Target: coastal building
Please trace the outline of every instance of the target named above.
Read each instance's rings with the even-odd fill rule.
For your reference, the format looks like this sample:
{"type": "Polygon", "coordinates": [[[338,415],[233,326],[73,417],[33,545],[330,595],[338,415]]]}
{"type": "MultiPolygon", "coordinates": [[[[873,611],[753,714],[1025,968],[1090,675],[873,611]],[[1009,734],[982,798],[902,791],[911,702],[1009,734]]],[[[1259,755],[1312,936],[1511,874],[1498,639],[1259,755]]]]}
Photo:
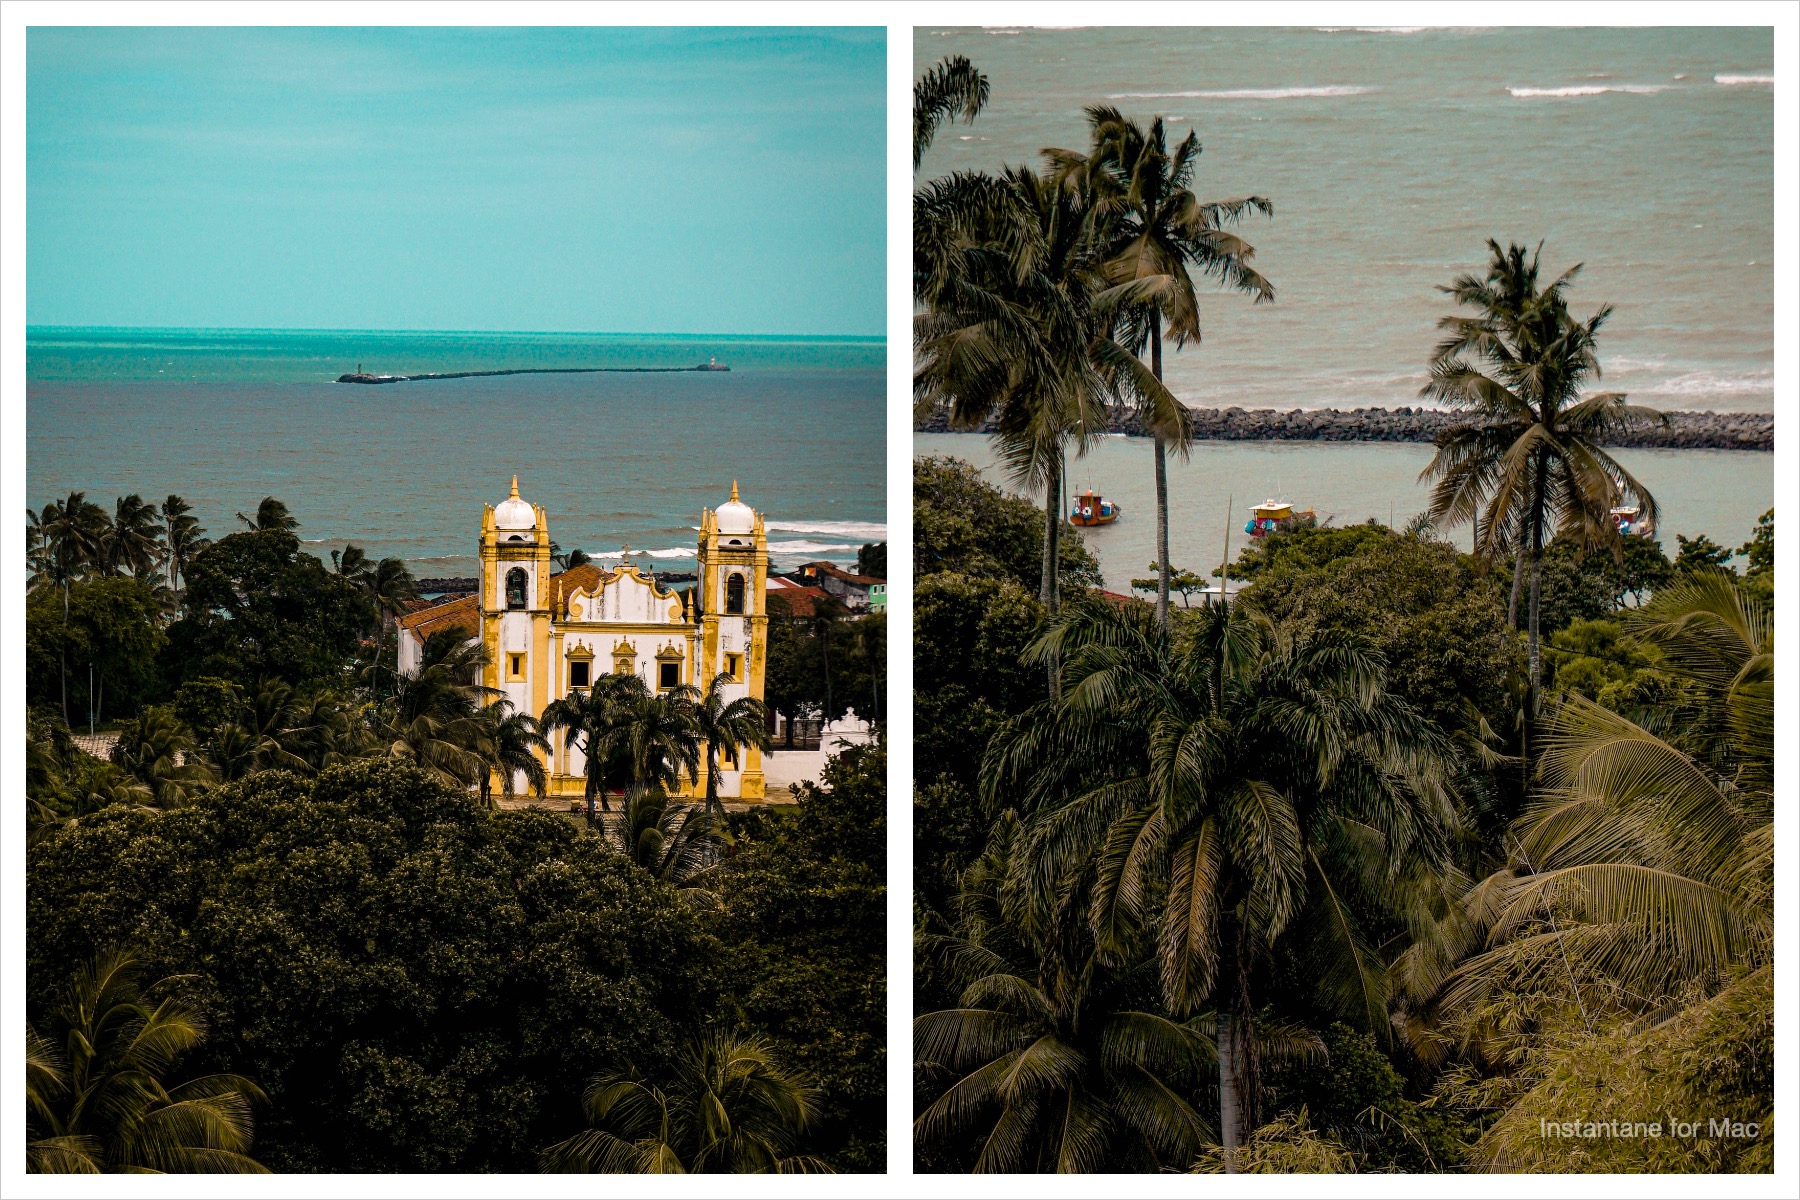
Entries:
{"type": "Polygon", "coordinates": [[[836,597],[851,609],[878,612],[885,610],[886,590],[884,579],[862,575],[847,571],[833,563],[821,560],[802,565],[792,577],[798,582],[817,587],[836,597]]]}
{"type": "MultiPolygon", "coordinates": [[[[655,691],[691,684],[703,690],[721,673],[727,675],[726,699],[763,696],[767,632],[767,541],[762,517],[740,499],[735,481],[729,501],[701,514],[695,585],[677,594],[624,559],[613,569],[593,563],[554,573],[546,510],[521,498],[516,475],[508,499],[484,508],[479,542],[480,574],[476,593],[415,611],[399,620],[399,667],[402,672],[417,668],[426,638],[442,629],[459,629],[485,646],[488,660],[481,682],[509,700],[517,711],[539,716],[551,700],[587,689],[603,674],[637,674],[655,691]]],[[[754,746],[721,747],[719,794],[728,800],[761,801],[766,793],[761,754],[754,746]]],[[[559,735],[545,761],[550,796],[582,796],[586,764],[579,746],[570,748],[559,735]]],[[[705,775],[696,784],[683,780],[684,794],[704,795],[705,775]]]]}

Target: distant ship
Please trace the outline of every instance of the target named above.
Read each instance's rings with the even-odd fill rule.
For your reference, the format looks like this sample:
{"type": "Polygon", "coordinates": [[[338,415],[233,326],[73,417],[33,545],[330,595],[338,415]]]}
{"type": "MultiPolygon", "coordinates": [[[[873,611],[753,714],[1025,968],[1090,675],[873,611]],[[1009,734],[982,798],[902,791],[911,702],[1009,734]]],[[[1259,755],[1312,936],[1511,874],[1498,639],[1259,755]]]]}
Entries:
{"type": "Polygon", "coordinates": [[[719,364],[715,358],[710,358],[707,362],[696,367],[694,369],[698,371],[721,372],[728,372],[731,368],[727,365],[719,364]]]}

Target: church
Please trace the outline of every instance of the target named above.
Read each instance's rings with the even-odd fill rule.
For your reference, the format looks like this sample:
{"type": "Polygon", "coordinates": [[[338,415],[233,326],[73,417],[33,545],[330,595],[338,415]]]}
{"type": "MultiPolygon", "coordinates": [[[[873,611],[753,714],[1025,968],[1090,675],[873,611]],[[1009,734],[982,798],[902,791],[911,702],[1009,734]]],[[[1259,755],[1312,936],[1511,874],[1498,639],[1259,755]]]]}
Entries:
{"type": "MultiPolygon", "coordinates": [[[[726,698],[763,697],[767,630],[767,540],[762,516],[740,500],[735,481],[728,501],[701,514],[694,588],[677,594],[626,560],[611,570],[592,563],[554,573],[546,511],[522,498],[514,475],[510,497],[483,509],[480,537],[480,575],[476,594],[416,611],[399,621],[399,669],[416,670],[426,638],[441,630],[460,627],[488,651],[483,683],[518,710],[538,718],[550,701],[587,688],[603,673],[634,673],[657,691],[690,684],[703,691],[720,672],[730,676],[726,698]]],[[[720,749],[718,795],[732,801],[761,801],[766,797],[761,752],[752,745],[720,749]]],[[[583,796],[585,762],[579,745],[569,747],[559,732],[545,764],[549,797],[583,796]]],[[[705,775],[695,784],[683,778],[684,795],[705,795],[705,775]]]]}

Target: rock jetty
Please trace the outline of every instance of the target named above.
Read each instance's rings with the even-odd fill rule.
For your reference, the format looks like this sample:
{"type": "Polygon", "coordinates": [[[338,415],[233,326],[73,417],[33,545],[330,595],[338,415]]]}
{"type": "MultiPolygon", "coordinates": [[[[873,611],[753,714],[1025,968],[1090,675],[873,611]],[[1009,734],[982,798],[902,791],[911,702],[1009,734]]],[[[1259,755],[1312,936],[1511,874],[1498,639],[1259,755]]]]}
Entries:
{"type": "MultiPolygon", "coordinates": [[[[1468,419],[1462,414],[1427,408],[1290,409],[1290,410],[1230,408],[1191,408],[1197,440],[1245,441],[1356,441],[1434,443],[1440,433],[1468,419]]],[[[1634,429],[1608,439],[1608,445],[1630,448],[1772,450],[1774,433],[1774,414],[1715,412],[1670,412],[1667,425],[1634,429]]],[[[1148,436],[1133,413],[1116,409],[1109,426],[1113,432],[1136,436],[1148,436]]],[[[926,420],[914,422],[917,432],[953,432],[942,409],[926,420]]]]}

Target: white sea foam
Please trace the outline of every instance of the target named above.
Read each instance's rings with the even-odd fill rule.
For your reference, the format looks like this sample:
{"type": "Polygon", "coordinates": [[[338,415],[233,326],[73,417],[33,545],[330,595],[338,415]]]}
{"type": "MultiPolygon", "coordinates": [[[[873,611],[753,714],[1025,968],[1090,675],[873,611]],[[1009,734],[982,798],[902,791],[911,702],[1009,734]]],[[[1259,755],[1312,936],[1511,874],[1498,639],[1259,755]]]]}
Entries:
{"type": "Polygon", "coordinates": [[[1387,34],[1414,34],[1444,27],[1417,26],[1413,27],[1317,27],[1318,32],[1334,33],[1345,32],[1387,34]]]}
{"type": "Polygon", "coordinates": [[[1637,395],[1688,397],[1711,397],[1733,395],[1772,393],[1774,386],[1774,373],[1765,371],[1737,372],[1710,372],[1701,371],[1680,374],[1633,391],[1637,395]]]}
{"type": "MultiPolygon", "coordinates": [[[[644,557],[652,559],[692,558],[697,555],[694,547],[676,547],[659,550],[632,550],[630,555],[634,558],[644,557]]],[[[608,552],[588,552],[588,558],[595,560],[621,560],[624,556],[624,550],[608,552]]]]}
{"type": "Polygon", "coordinates": [[[1592,96],[1610,92],[1637,94],[1652,94],[1667,90],[1673,85],[1665,84],[1607,84],[1603,85],[1580,85],[1552,88],[1522,87],[1509,87],[1508,91],[1514,98],[1560,98],[1592,96]]]}
{"type": "Polygon", "coordinates": [[[1669,90],[1669,83],[1584,83],[1568,88],[1506,88],[1518,99],[1560,99],[1574,95],[1599,95],[1605,92],[1627,92],[1634,95],[1650,95],[1669,90]]]}
{"type": "Polygon", "coordinates": [[[770,553],[783,556],[812,555],[830,553],[855,552],[861,549],[862,543],[828,543],[800,540],[802,541],[770,542],[768,548],[770,553]]]}
{"type": "Polygon", "coordinates": [[[1328,85],[1278,88],[1207,90],[1109,94],[1108,99],[1152,99],[1187,98],[1237,100],[1271,100],[1276,99],[1345,97],[1372,93],[1380,89],[1371,86],[1351,85],[1328,85]]]}
{"type": "Polygon", "coordinates": [[[887,536],[887,526],[881,523],[848,521],[821,521],[809,522],[765,521],[766,530],[791,533],[834,534],[846,537],[859,537],[872,540],[885,540],[887,536]]]}
{"type": "Polygon", "coordinates": [[[1767,86],[1772,86],[1775,81],[1773,75],[1760,75],[1716,74],[1713,81],[1719,85],[1732,86],[1756,85],[1767,86]]]}

